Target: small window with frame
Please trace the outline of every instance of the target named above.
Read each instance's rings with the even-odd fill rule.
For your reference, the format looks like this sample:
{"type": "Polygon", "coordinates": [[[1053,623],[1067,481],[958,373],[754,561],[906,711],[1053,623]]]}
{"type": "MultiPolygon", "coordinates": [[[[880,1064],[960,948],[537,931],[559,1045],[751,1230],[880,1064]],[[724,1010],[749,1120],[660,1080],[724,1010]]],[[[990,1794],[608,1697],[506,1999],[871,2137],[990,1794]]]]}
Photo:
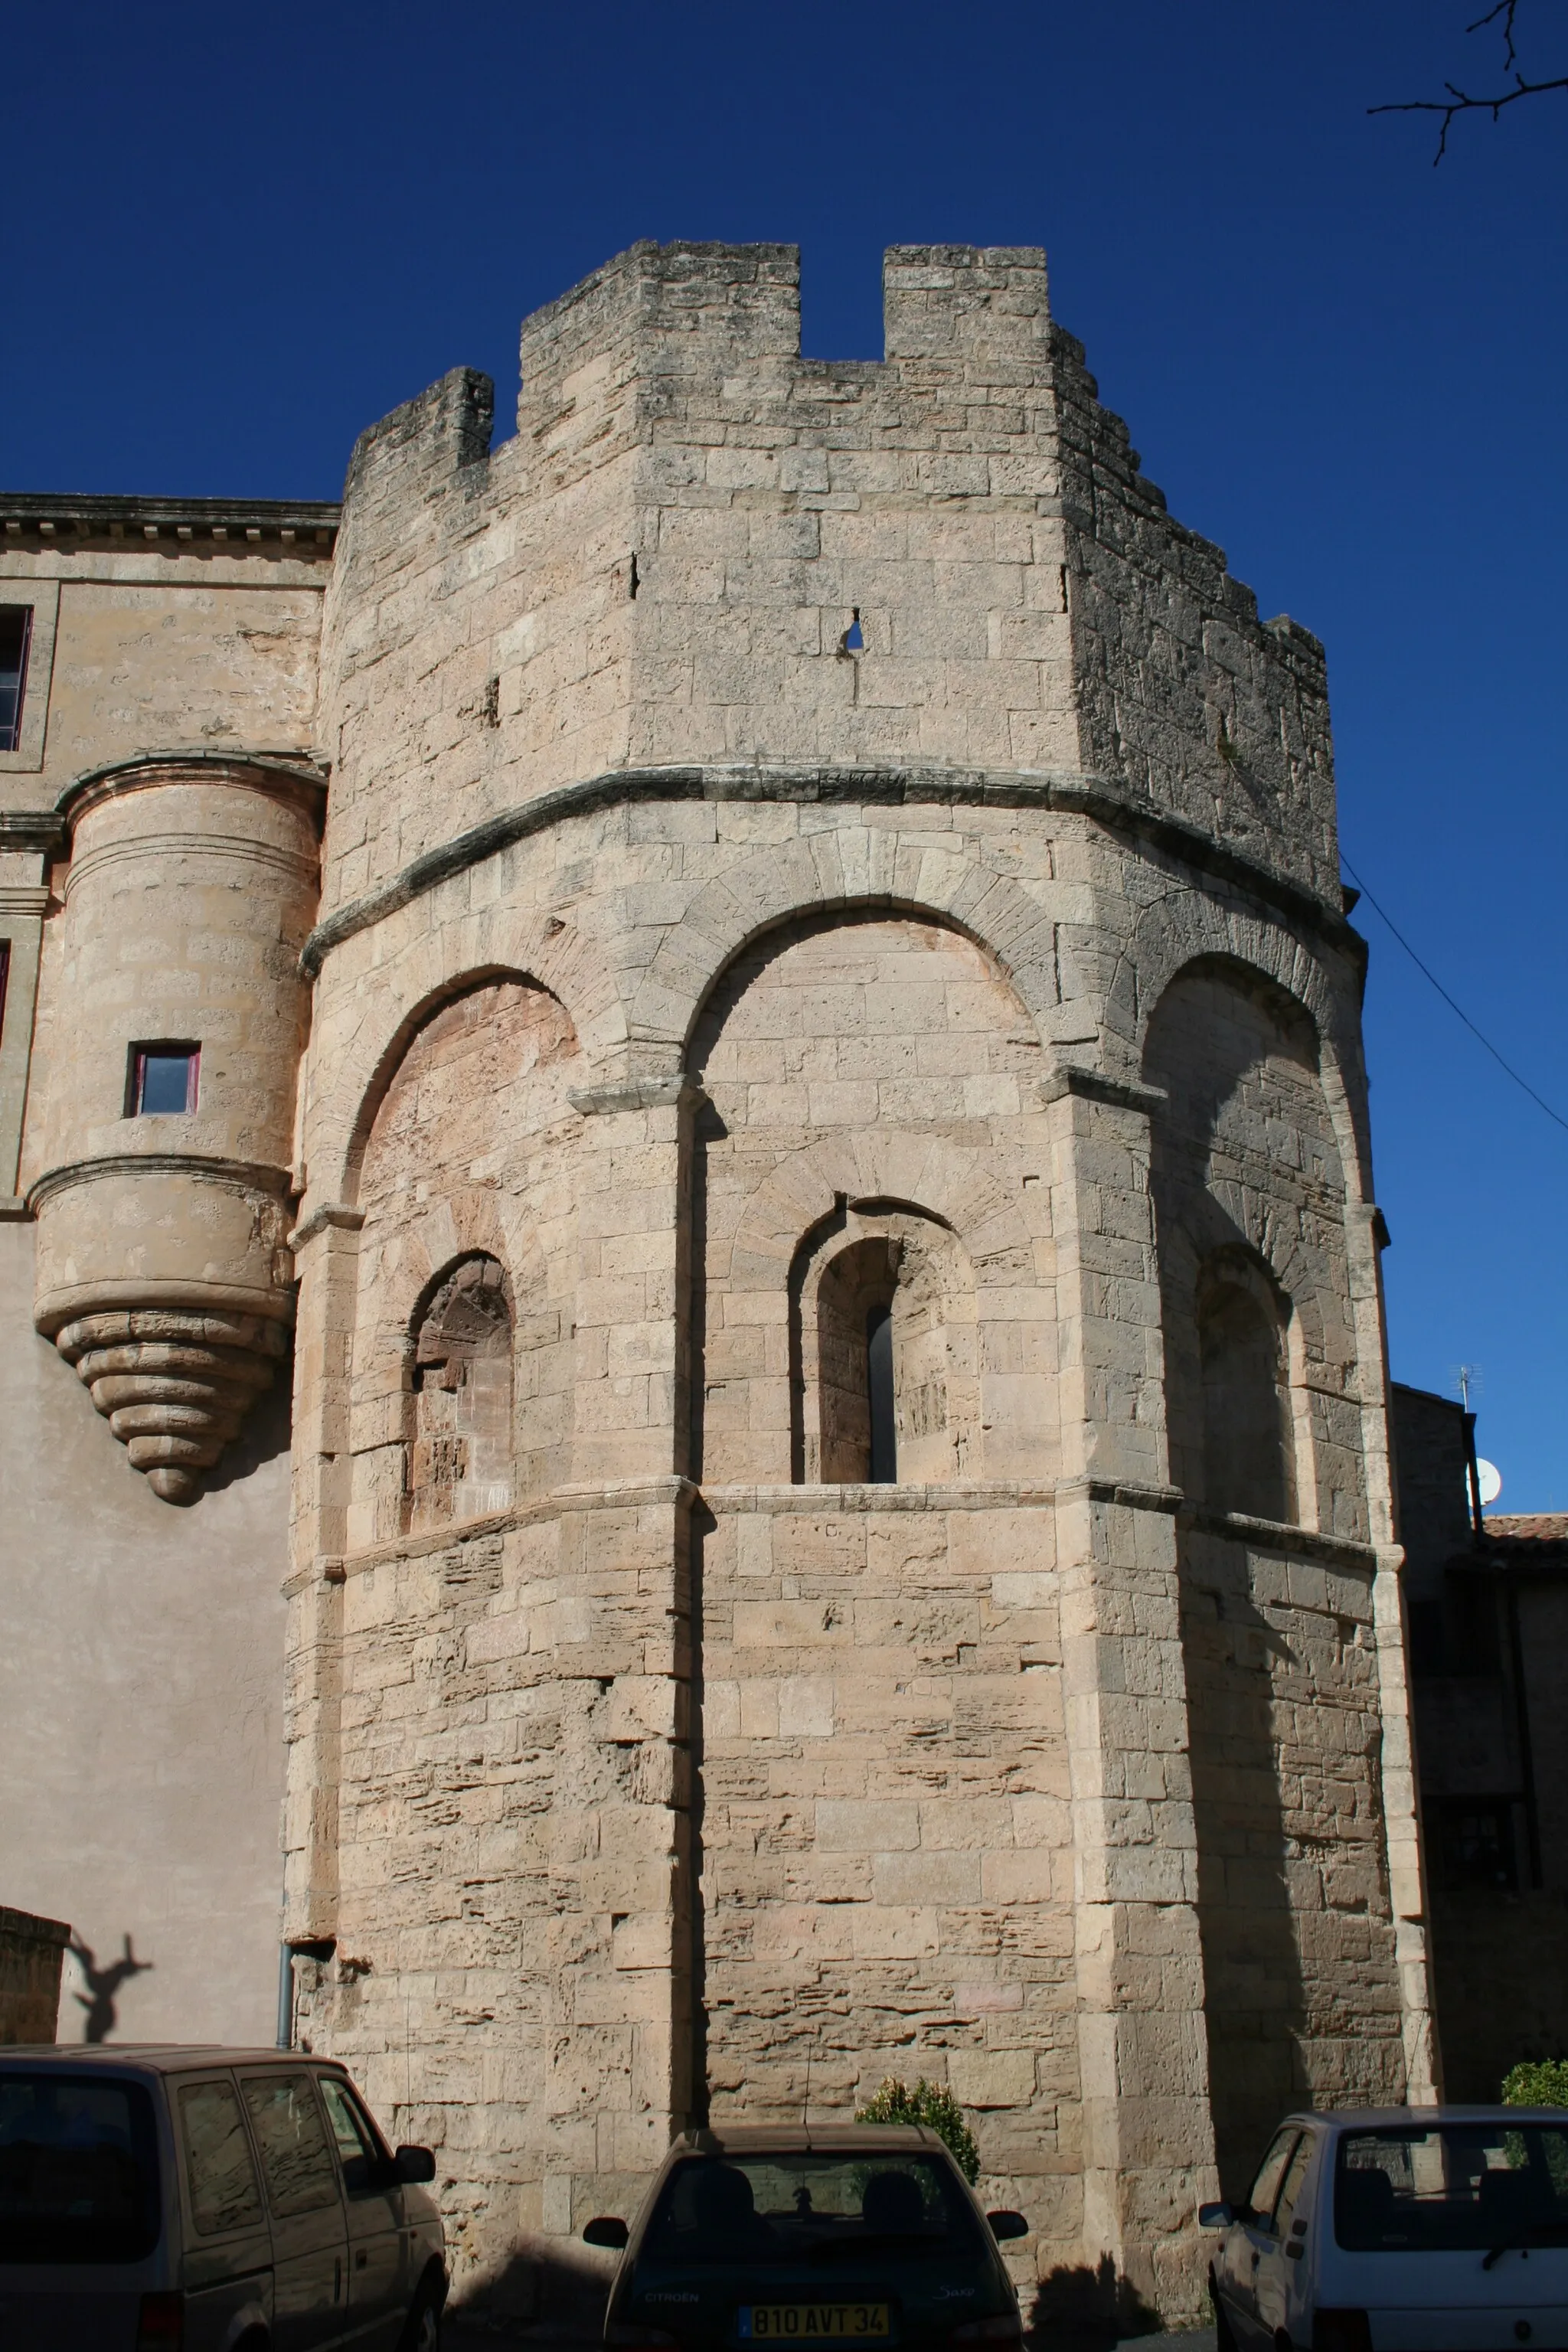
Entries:
{"type": "Polygon", "coordinates": [[[23,708],[33,618],[33,606],[0,604],[0,751],[16,751],[20,748],[23,708]]]}
{"type": "Polygon", "coordinates": [[[125,1116],[130,1117],[191,1113],[198,1108],[200,1042],[162,1040],[133,1043],[129,1053],[125,1116]]]}

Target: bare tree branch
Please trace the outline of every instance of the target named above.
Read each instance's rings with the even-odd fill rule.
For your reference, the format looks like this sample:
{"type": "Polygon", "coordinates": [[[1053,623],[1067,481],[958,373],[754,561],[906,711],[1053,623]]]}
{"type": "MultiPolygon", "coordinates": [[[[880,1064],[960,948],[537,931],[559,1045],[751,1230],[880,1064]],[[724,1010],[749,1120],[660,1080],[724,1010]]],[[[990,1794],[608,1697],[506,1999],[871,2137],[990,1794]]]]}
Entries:
{"type": "Polygon", "coordinates": [[[1518,68],[1515,37],[1516,12],[1521,0],[1496,0],[1496,4],[1465,28],[1471,34],[1500,21],[1505,44],[1504,72],[1512,76],[1513,86],[1489,96],[1475,96],[1448,81],[1444,85],[1449,96],[1445,100],[1388,103],[1368,109],[1369,115],[1408,110],[1437,113],[1442,119],[1433,167],[1440,163],[1446,154],[1449,130],[1456,117],[1467,111],[1489,111],[1495,123],[1503,109],[1522,99],[1568,88],[1568,74],[1540,81],[1528,81],[1518,68]]]}
{"type": "Polygon", "coordinates": [[[1504,71],[1512,70],[1517,63],[1514,38],[1515,16],[1519,0],[1497,0],[1497,4],[1466,27],[1467,32],[1476,32],[1502,17],[1506,47],[1504,71]]]}

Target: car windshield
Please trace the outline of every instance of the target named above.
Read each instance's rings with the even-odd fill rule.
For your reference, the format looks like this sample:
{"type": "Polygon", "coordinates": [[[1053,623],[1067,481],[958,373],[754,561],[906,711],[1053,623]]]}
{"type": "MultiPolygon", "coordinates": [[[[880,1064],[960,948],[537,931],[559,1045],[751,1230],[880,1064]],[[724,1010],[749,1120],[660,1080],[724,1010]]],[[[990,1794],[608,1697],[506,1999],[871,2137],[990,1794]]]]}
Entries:
{"type": "Polygon", "coordinates": [[[638,2265],[674,2266],[766,2263],[769,2267],[826,2268],[869,2256],[898,2262],[976,2258],[984,2249],[974,2210],[945,2161],[919,2155],[747,2154],[692,2158],[678,2165],[666,2180],[644,2235],[638,2265]]]}
{"type": "Polygon", "coordinates": [[[93,2263],[134,2262],[150,2251],[158,2235],[158,2184],[154,2131],[149,2094],[138,2084],[58,2073],[6,2073],[0,2074],[0,2263],[93,2263]]]}
{"type": "Polygon", "coordinates": [[[1561,2127],[1488,2122],[1461,2123],[1429,2128],[1394,2128],[1347,2135],[1340,2140],[1334,2197],[1334,2227],[1339,2244],[1347,2251],[1439,2252],[1568,2244],[1568,2122],[1561,2127]]]}

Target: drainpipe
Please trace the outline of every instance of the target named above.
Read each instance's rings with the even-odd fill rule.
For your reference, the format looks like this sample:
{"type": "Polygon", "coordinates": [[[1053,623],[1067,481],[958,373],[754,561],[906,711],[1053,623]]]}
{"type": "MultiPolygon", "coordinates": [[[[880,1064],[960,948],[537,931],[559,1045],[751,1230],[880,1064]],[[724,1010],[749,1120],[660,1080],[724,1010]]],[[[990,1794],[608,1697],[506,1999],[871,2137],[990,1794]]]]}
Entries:
{"type": "Polygon", "coordinates": [[[294,2017],[294,1981],[292,1948],[287,1943],[280,1943],[279,1950],[276,2046],[282,2051],[293,2047],[294,2017]]]}

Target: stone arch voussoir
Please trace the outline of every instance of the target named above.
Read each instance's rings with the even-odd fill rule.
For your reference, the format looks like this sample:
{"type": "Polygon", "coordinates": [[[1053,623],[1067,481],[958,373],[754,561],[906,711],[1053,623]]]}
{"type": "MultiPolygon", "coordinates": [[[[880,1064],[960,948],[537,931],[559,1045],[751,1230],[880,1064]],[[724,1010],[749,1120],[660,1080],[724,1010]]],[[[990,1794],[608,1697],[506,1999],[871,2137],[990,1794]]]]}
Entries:
{"type": "Polygon", "coordinates": [[[361,1248],[362,1277],[369,1276],[375,1305],[362,1326],[356,1305],[356,1371],[367,1392],[381,1395],[401,1387],[413,1318],[442,1272],[461,1258],[480,1254],[496,1259],[504,1273],[515,1307],[545,1289],[546,1265],[537,1234],[522,1205],[495,1187],[465,1184],[422,1205],[416,1214],[399,1219],[381,1234],[373,1223],[366,1227],[361,1248]],[[367,1262],[369,1252],[384,1253],[394,1260],[391,1271],[367,1262]]]}
{"type": "Polygon", "coordinates": [[[644,1054],[667,1053],[671,1074],[684,1063],[700,1013],[727,967],[760,938],[787,921],[841,909],[851,917],[901,916],[941,922],[968,936],[996,965],[1037,1025],[1057,1003],[1053,924],[1045,908],[1016,880],[979,866],[958,845],[935,851],[928,839],[906,843],[895,828],[850,824],[760,850],[701,888],[646,967],[629,1008],[630,1039],[644,1054]]]}
{"type": "Polygon", "coordinates": [[[979,1282],[984,1281],[987,1262],[1030,1247],[1022,1213],[978,1155],[936,1137],[892,1129],[877,1129],[822,1140],[789,1155],[751,1195],[732,1239],[725,1276],[733,1289],[783,1290],[802,1240],[833,1213],[837,1203],[888,1202],[932,1217],[953,1230],[972,1258],[979,1282]]]}
{"type": "Polygon", "coordinates": [[[1223,1179],[1211,1191],[1189,1199],[1184,1230],[1176,1239],[1170,1269],[1191,1290],[1204,1264],[1239,1244],[1263,1265],[1288,1301],[1299,1328],[1303,1353],[1309,1361],[1322,1360],[1328,1328],[1320,1275],[1291,1216],[1266,1195],[1223,1179]]]}
{"type": "Polygon", "coordinates": [[[1141,914],[1126,953],[1137,974],[1136,1068],[1145,1068],[1152,1021],[1170,987],[1196,963],[1216,961],[1271,982],[1313,1024],[1319,1050],[1319,1068],[1350,1198],[1358,1197],[1370,1179],[1359,1031],[1360,1005],[1337,985],[1324,959],[1280,922],[1264,917],[1240,901],[1226,902],[1195,889],[1182,889],[1163,898],[1141,914]]]}
{"type": "Polygon", "coordinates": [[[1140,1063],[1146,1057],[1151,1023],[1171,986],[1194,963],[1223,961],[1271,982],[1311,1021],[1321,1047],[1339,1059],[1342,1042],[1342,1004],[1322,961],[1291,931],[1237,902],[1227,903],[1193,888],[1166,896],[1141,914],[1126,952],[1137,973],[1138,1031],[1136,1044],[1140,1063]]]}

